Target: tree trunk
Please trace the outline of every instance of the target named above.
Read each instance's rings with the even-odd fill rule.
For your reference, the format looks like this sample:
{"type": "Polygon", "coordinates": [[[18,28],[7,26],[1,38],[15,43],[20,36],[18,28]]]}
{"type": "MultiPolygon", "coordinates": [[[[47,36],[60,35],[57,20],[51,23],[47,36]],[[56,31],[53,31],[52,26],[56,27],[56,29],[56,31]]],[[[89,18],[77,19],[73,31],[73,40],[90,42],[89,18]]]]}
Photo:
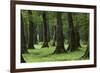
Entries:
{"type": "Polygon", "coordinates": [[[88,41],[87,48],[84,54],[81,58],[85,58],[83,59],[89,58],[89,43],[88,41]]]}
{"type": "Polygon", "coordinates": [[[49,25],[48,18],[47,21],[47,37],[48,43],[50,40],[50,34],[49,25]]]}
{"type": "Polygon", "coordinates": [[[21,63],[25,63],[25,61],[22,55],[21,56],[21,63]]]}
{"type": "Polygon", "coordinates": [[[80,43],[80,39],[79,28],[80,30],[79,23],[79,17],[76,17],[79,15],[77,14],[72,15],[74,16],[74,20],[75,28],[75,33],[76,45],[77,47],[81,47],[80,43]]]}
{"type": "Polygon", "coordinates": [[[43,35],[43,42],[44,40],[42,47],[42,48],[45,47],[49,47],[48,44],[48,34],[47,30],[48,32],[47,28],[48,22],[46,21],[48,21],[46,13],[47,12],[43,12],[42,16],[43,18],[43,24],[44,28],[43,35]]]}
{"type": "Polygon", "coordinates": [[[53,32],[53,41],[52,46],[55,46],[56,36],[56,26],[52,26],[54,27],[53,32]]]}
{"type": "Polygon", "coordinates": [[[68,23],[69,27],[68,25],[69,30],[68,28],[69,32],[68,30],[69,36],[69,45],[67,49],[67,51],[73,51],[77,50],[78,47],[76,42],[78,42],[76,39],[76,38],[75,34],[76,36],[73,23],[72,14],[73,13],[68,13],[68,23]]]}
{"type": "Polygon", "coordinates": [[[35,29],[33,38],[34,40],[33,39],[34,44],[37,44],[37,34],[36,25],[35,27],[34,31],[35,29]]]}
{"type": "Polygon", "coordinates": [[[22,14],[21,12],[21,55],[23,53],[27,53],[28,51],[27,52],[27,47],[25,37],[24,30],[24,26],[22,14]]]}
{"type": "Polygon", "coordinates": [[[28,11],[29,19],[29,40],[28,44],[29,42],[28,47],[29,49],[34,48],[34,42],[33,39],[34,41],[33,36],[34,28],[34,24],[32,20],[32,11],[30,10],[28,11]]]}
{"type": "Polygon", "coordinates": [[[56,48],[54,52],[55,53],[59,54],[60,53],[64,53],[65,52],[64,43],[63,28],[63,25],[61,19],[62,21],[61,17],[61,13],[57,12],[57,18],[56,16],[57,20],[56,31],[56,38],[57,44],[56,48]]]}
{"type": "Polygon", "coordinates": [[[24,19],[24,30],[25,36],[26,46],[28,49],[28,35],[29,37],[28,32],[29,34],[28,30],[28,26],[29,26],[25,21],[24,19]]]}
{"type": "Polygon", "coordinates": [[[75,32],[75,37],[76,41],[74,42],[76,42],[76,46],[77,48],[82,46],[80,44],[80,39],[79,30],[76,29],[75,32]]]}
{"type": "Polygon", "coordinates": [[[43,26],[42,22],[39,26],[39,41],[42,42],[43,40],[43,26]]]}

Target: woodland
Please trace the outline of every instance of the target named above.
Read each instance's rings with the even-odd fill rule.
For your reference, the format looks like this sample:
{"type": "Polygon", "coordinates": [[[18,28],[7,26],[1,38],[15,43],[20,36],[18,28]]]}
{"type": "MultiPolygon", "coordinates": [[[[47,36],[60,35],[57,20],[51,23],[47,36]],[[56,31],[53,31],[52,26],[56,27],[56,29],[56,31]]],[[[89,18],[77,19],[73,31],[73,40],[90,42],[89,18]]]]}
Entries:
{"type": "Polygon", "coordinates": [[[20,17],[21,23],[20,21],[21,30],[20,35],[21,33],[21,61],[22,63],[35,62],[44,62],[59,61],[63,61],[80,60],[84,60],[89,59],[89,24],[89,13],[75,12],[64,12],[52,11],[48,11],[30,10],[21,10],[20,17]]]}

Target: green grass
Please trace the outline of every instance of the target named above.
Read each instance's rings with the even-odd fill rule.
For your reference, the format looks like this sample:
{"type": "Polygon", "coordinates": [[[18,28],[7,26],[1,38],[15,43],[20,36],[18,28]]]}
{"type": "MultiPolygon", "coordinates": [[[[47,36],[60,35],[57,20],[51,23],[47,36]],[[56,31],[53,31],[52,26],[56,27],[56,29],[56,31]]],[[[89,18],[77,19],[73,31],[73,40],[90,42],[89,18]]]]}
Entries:
{"type": "MultiPolygon", "coordinates": [[[[61,54],[53,54],[53,53],[55,49],[55,47],[51,46],[50,45],[48,49],[48,47],[44,48],[41,48],[41,44],[37,44],[39,45],[34,45],[35,47],[35,49],[28,49],[28,53],[24,54],[23,55],[24,58],[26,62],[43,62],[56,61],[66,61],[75,60],[79,60],[80,58],[84,53],[86,49],[84,46],[87,46],[85,45],[83,46],[82,44],[82,48],[79,49],[79,50],[72,52],[66,53],[68,52],[61,54]]],[[[69,45],[65,45],[66,49],[68,46],[69,45]]]]}

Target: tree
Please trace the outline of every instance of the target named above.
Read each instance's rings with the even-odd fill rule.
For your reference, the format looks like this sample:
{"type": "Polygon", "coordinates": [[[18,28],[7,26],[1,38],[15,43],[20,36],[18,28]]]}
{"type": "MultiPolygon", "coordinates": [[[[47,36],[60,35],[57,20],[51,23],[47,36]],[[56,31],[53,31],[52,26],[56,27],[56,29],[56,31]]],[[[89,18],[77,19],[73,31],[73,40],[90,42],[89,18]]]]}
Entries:
{"type": "Polygon", "coordinates": [[[79,41],[78,37],[79,37],[78,31],[75,32],[74,26],[73,22],[72,13],[68,13],[68,24],[69,30],[68,28],[69,38],[69,45],[67,49],[67,51],[73,51],[77,50],[79,41]]]}
{"type": "Polygon", "coordinates": [[[46,12],[44,12],[42,13],[43,21],[43,25],[44,29],[43,34],[43,42],[42,49],[44,47],[48,47],[48,31],[47,33],[48,29],[47,31],[48,21],[46,12]]]}
{"type": "Polygon", "coordinates": [[[21,10],[21,12],[23,16],[23,18],[24,30],[25,39],[27,48],[28,48],[28,40],[29,34],[28,36],[29,30],[29,26],[28,28],[29,24],[28,15],[28,11],[26,10],[21,10]]]}
{"type": "Polygon", "coordinates": [[[80,37],[79,30],[76,25],[75,32],[75,38],[76,42],[75,40],[76,46],[76,48],[81,47],[80,42],[80,37]]]}
{"type": "MultiPolygon", "coordinates": [[[[86,40],[87,41],[87,48],[85,52],[81,58],[86,59],[86,58],[89,58],[90,55],[89,55],[89,29],[88,29],[88,32],[86,34],[87,35],[87,38],[86,39],[88,39],[86,40]],[[88,40],[88,41],[87,40],[88,40]]],[[[88,25],[88,24],[87,24],[88,25]]]]}
{"type": "MultiPolygon", "coordinates": [[[[79,33],[80,29],[80,21],[82,21],[80,18],[80,14],[82,13],[75,13],[71,14],[73,15],[73,20],[75,31],[75,37],[76,41],[74,42],[76,42],[76,46],[79,47],[81,47],[80,42],[80,31],[79,33]]],[[[84,21],[84,23],[85,23],[85,22],[84,21]]]]}
{"type": "Polygon", "coordinates": [[[53,29],[53,41],[52,46],[55,46],[56,36],[56,26],[54,24],[53,29]]]}
{"type": "Polygon", "coordinates": [[[36,44],[37,44],[37,26],[38,25],[34,24],[34,31],[33,34],[34,32],[33,40],[34,38],[33,43],[36,44]]]}
{"type": "Polygon", "coordinates": [[[87,47],[87,48],[85,52],[81,58],[82,59],[90,58],[89,57],[89,42],[88,40],[87,47]]]}
{"type": "Polygon", "coordinates": [[[42,42],[43,40],[43,25],[42,21],[40,25],[39,26],[39,30],[38,28],[39,32],[39,41],[42,42]]]}
{"type": "Polygon", "coordinates": [[[88,38],[89,34],[88,36],[89,32],[88,34],[89,30],[89,14],[87,13],[81,13],[78,15],[79,21],[80,26],[79,24],[80,34],[80,39],[85,42],[87,43],[88,42],[88,38]]]}
{"type": "MultiPolygon", "coordinates": [[[[50,39],[50,33],[49,29],[50,31],[49,26],[49,22],[47,18],[47,24],[48,22],[47,27],[47,40],[49,43],[50,39]]],[[[47,17],[48,17],[48,16],[47,15],[47,17]]]]}
{"type": "Polygon", "coordinates": [[[27,49],[25,37],[24,30],[24,26],[22,12],[21,14],[21,55],[23,53],[27,53],[28,52],[27,49]]]}
{"type": "Polygon", "coordinates": [[[42,29],[43,25],[42,26],[43,23],[41,15],[43,13],[40,11],[41,12],[37,11],[32,11],[32,16],[34,20],[33,19],[34,23],[34,32],[33,30],[34,36],[33,35],[34,39],[33,37],[34,41],[33,39],[35,45],[36,43],[37,45],[38,41],[43,41],[43,27],[42,29]]]}
{"type": "Polygon", "coordinates": [[[56,36],[56,12],[48,12],[48,16],[49,26],[50,31],[49,29],[50,36],[49,34],[50,38],[51,41],[52,39],[52,44],[50,45],[55,46],[56,36]]]}
{"type": "Polygon", "coordinates": [[[57,45],[55,50],[54,53],[64,53],[65,52],[64,43],[63,28],[63,26],[61,17],[61,13],[59,12],[57,12],[57,17],[56,15],[57,20],[56,31],[56,37],[57,45]]]}
{"type": "Polygon", "coordinates": [[[25,63],[25,61],[22,55],[21,56],[21,63],[25,63]]]}
{"type": "Polygon", "coordinates": [[[28,10],[29,22],[29,43],[28,41],[29,45],[28,43],[28,48],[31,48],[29,49],[34,48],[34,42],[33,39],[34,41],[33,36],[34,32],[33,34],[34,30],[34,25],[32,17],[32,11],[30,10],[28,10]]]}

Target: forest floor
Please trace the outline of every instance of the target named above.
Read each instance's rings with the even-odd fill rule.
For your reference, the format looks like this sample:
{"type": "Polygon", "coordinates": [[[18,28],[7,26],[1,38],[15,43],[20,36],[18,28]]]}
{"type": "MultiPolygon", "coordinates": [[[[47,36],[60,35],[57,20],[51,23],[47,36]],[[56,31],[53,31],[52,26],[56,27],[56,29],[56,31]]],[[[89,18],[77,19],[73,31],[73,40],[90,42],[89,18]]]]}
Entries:
{"type": "MultiPolygon", "coordinates": [[[[23,56],[25,60],[27,63],[32,62],[43,62],[56,61],[67,61],[76,60],[80,60],[80,57],[84,54],[86,49],[86,45],[81,45],[83,46],[79,48],[79,50],[72,52],[67,52],[60,54],[53,54],[54,50],[55,50],[55,46],[51,46],[43,48],[40,47],[43,45],[40,44],[36,45],[38,44],[33,45],[35,46],[35,49],[28,49],[28,53],[23,54],[23,56]]],[[[65,50],[68,46],[69,45],[65,45],[65,50]]]]}

